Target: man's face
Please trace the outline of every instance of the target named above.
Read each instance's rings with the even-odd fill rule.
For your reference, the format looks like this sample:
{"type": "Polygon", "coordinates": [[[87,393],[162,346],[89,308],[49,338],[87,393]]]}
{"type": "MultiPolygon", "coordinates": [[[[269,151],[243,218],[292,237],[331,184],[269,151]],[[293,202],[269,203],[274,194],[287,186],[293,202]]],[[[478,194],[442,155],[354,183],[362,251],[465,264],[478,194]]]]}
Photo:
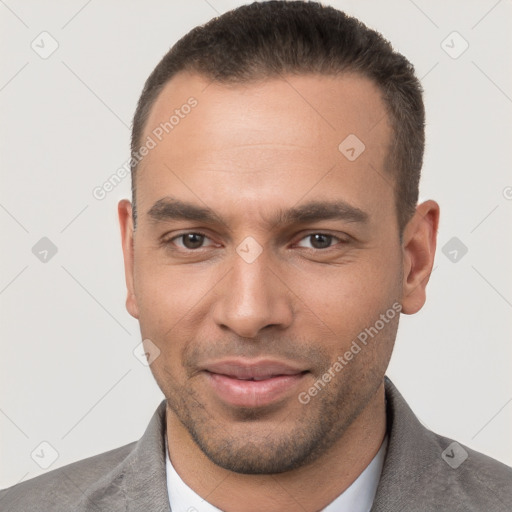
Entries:
{"type": "MultiPolygon", "coordinates": [[[[142,336],[161,351],[150,367],[168,402],[169,414],[183,425],[205,454],[216,464],[242,473],[272,473],[290,470],[318,457],[339,440],[356,417],[374,401],[390,357],[398,325],[398,314],[377,323],[402,296],[402,257],[394,199],[394,181],[383,167],[392,133],[378,88],[363,77],[294,76],[244,85],[212,84],[201,76],[182,73],[168,83],[153,106],[142,142],[150,135],[157,143],[140,164],[137,179],[137,226],[132,243],[124,245],[129,293],[126,307],[140,322],[142,336]],[[159,142],[154,131],[192,96],[198,101],[159,142]],[[333,363],[345,354],[366,328],[367,342],[341,370],[333,370],[333,363]],[[317,393],[308,391],[330,369],[331,381],[317,386],[317,393]]],[[[123,226],[126,240],[132,240],[128,205],[123,226]]]]}

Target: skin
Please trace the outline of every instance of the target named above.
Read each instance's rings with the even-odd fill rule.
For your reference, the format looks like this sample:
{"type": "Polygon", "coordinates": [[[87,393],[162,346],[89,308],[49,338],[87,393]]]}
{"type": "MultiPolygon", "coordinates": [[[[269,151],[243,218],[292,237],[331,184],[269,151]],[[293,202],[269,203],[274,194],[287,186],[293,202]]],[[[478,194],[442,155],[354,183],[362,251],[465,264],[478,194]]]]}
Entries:
{"type": "Polygon", "coordinates": [[[242,85],[215,84],[200,75],[180,73],[165,86],[150,113],[144,139],[192,95],[199,103],[140,163],[137,179],[137,228],[133,229],[131,203],[124,199],[118,206],[128,292],[127,311],[139,321],[143,339],[149,339],[161,351],[150,367],[167,401],[167,436],[171,461],[183,480],[203,498],[226,512],[301,510],[316,511],[326,506],[352,484],[377,453],[385,435],[384,375],[393,349],[399,318],[398,314],[306,405],[297,400],[300,392],[307,391],[351,345],[352,341],[398,301],[404,314],[415,314],[425,303],[425,288],[433,266],[440,206],[431,199],[419,204],[400,241],[394,201],[393,179],[383,167],[392,132],[378,88],[367,79],[353,74],[334,77],[316,75],[290,76],[242,85]],[[273,404],[247,408],[226,404],[214,393],[200,367],[208,362],[234,356],[253,359],[264,357],[289,362],[308,370],[298,385],[273,404]],[[351,222],[346,219],[325,219],[289,224],[271,221],[278,213],[311,201],[342,200],[368,213],[368,223],[351,222]],[[213,210],[222,220],[213,223],[196,220],[155,220],[147,213],[156,202],[168,196],[213,210]],[[349,134],[355,134],[367,147],[352,163],[337,148],[349,134]],[[263,250],[250,264],[235,249],[250,235],[263,250]],[[177,238],[187,232],[207,235],[197,238],[177,238]],[[324,233],[334,238],[316,238],[313,234],[324,233]]]}

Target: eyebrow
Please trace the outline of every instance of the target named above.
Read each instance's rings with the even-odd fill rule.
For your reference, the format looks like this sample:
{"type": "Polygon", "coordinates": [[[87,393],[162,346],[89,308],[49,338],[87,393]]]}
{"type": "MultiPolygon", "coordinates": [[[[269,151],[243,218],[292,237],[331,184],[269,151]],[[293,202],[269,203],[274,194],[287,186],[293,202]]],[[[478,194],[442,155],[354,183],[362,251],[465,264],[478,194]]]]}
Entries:
{"type": "MultiPolygon", "coordinates": [[[[369,223],[369,214],[361,209],[350,204],[343,200],[333,201],[313,201],[285,210],[280,210],[272,218],[267,220],[269,225],[282,224],[302,224],[325,220],[341,220],[347,222],[365,224],[369,223]]],[[[147,213],[154,222],[163,222],[173,220],[193,220],[213,224],[217,223],[226,225],[225,220],[210,208],[183,201],[170,196],[157,200],[147,213]]]]}

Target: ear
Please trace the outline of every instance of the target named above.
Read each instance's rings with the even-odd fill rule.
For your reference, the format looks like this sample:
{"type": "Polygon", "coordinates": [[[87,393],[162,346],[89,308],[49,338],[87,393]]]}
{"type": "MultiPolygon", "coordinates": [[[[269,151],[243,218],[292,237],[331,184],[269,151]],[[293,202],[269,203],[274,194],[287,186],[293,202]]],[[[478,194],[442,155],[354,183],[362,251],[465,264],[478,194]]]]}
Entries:
{"type": "Polygon", "coordinates": [[[127,310],[133,317],[138,319],[139,315],[134,288],[134,234],[132,214],[132,206],[129,200],[125,199],[118,202],[118,214],[120,226],[125,270],[125,277],[127,288],[127,293],[126,306],[127,310]]]}
{"type": "Polygon", "coordinates": [[[439,205],[434,200],[428,200],[417,206],[415,214],[404,229],[402,246],[403,256],[402,312],[406,314],[414,314],[422,308],[426,299],[426,286],[429,280],[433,265],[435,254],[440,211],[439,205]]]}

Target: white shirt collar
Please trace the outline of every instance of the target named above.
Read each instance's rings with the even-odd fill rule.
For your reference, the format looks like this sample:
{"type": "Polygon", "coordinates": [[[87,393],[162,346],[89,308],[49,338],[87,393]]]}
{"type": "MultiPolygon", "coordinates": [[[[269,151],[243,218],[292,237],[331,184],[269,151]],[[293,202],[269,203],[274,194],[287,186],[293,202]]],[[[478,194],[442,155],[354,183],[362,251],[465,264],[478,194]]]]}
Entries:
{"type": "MultiPolygon", "coordinates": [[[[377,454],[354,482],[341,494],[320,512],[369,512],[373,504],[385,457],[387,445],[387,436],[386,436],[377,454]]],[[[168,455],[167,438],[165,436],[166,452],[166,477],[170,505],[173,512],[223,512],[203,499],[184,482],[174,468],[168,455]]]]}

